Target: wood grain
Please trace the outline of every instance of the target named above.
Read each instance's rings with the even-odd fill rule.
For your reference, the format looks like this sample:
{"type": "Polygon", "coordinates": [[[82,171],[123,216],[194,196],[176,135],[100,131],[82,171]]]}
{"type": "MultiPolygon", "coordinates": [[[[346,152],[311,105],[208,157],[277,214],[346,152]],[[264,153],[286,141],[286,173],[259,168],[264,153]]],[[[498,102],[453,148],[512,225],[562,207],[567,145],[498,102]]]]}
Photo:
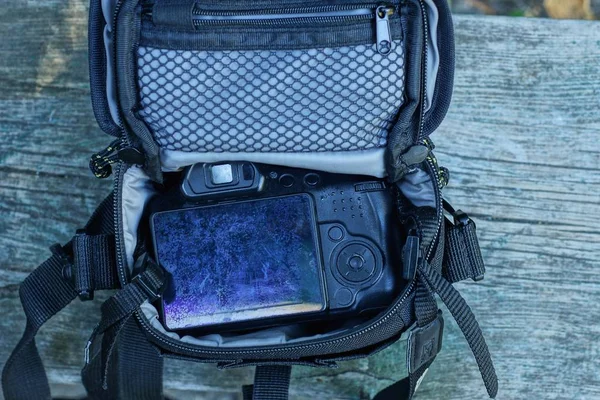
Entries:
{"type": "MultiPolygon", "coordinates": [[[[494,17],[456,17],[457,65],[455,95],[449,115],[434,137],[440,163],[450,168],[453,176],[446,197],[475,217],[489,271],[484,282],[458,284],[476,314],[490,345],[500,380],[500,399],[591,399],[600,397],[600,261],[600,55],[600,24],[591,22],[514,19],[494,17]]],[[[6,1],[0,12],[0,151],[0,306],[5,314],[0,323],[0,361],[2,365],[23,331],[24,321],[18,299],[18,283],[48,255],[47,245],[67,241],[111,188],[111,182],[94,179],[87,169],[88,156],[111,141],[95,125],[89,101],[85,34],[87,9],[83,0],[6,1]]],[[[294,369],[292,385],[293,398],[365,399],[403,374],[402,344],[390,347],[371,359],[342,363],[340,370],[294,369]]],[[[38,341],[55,395],[81,395],[79,379],[84,343],[96,321],[104,294],[90,304],[74,303],[42,328],[38,341]]],[[[418,399],[485,398],[485,393],[474,360],[454,321],[447,317],[444,348],[419,390],[418,399]]],[[[251,368],[222,372],[211,366],[167,360],[165,386],[174,399],[239,399],[239,384],[251,382],[251,368]]]]}

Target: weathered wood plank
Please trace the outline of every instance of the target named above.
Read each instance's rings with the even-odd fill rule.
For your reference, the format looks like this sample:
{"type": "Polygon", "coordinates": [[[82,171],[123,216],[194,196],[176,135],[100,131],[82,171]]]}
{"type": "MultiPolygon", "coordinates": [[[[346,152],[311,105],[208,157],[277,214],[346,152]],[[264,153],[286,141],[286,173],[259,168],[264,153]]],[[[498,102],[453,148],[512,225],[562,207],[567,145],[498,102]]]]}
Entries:
{"type": "MultiPolygon", "coordinates": [[[[434,137],[440,162],[450,168],[454,176],[446,193],[450,200],[477,217],[481,241],[490,272],[483,283],[459,285],[480,321],[493,353],[501,383],[500,399],[600,397],[600,325],[600,309],[593,304],[600,298],[600,230],[597,224],[600,214],[600,112],[600,31],[598,23],[470,17],[457,17],[457,70],[455,96],[449,116],[434,137]]],[[[55,241],[65,242],[110,189],[110,182],[94,180],[86,168],[89,154],[110,141],[100,133],[93,120],[89,99],[86,57],[86,6],[83,0],[32,2],[10,0],[0,11],[0,55],[0,170],[3,178],[0,183],[0,304],[5,316],[0,323],[0,364],[5,360],[22,331],[25,322],[18,304],[17,285],[34,267],[48,256],[47,245],[55,241]]],[[[393,346],[372,359],[349,362],[336,371],[296,368],[293,378],[294,398],[365,398],[401,374],[400,348],[393,346]]],[[[42,329],[38,342],[56,394],[77,394],[82,347],[98,316],[100,299],[88,304],[74,303],[42,329]]],[[[474,361],[455,323],[448,318],[444,349],[424,382],[418,398],[483,398],[485,394],[474,361]]],[[[174,398],[238,398],[239,384],[251,382],[252,369],[219,372],[212,366],[168,361],[165,384],[174,398]]]]}
{"type": "MultiPolygon", "coordinates": [[[[483,284],[459,284],[479,319],[495,359],[501,386],[500,398],[595,398],[600,396],[599,363],[600,336],[598,300],[600,296],[600,230],[596,221],[600,215],[600,112],[600,27],[598,23],[566,22],[497,18],[456,18],[457,44],[456,90],[450,113],[435,137],[440,163],[449,167],[453,174],[446,196],[477,217],[480,239],[489,271],[483,284]]],[[[453,393],[449,397],[478,398],[477,371],[469,365],[459,371],[447,366],[463,359],[469,362],[468,349],[451,323],[445,349],[422,388],[422,398],[435,398],[437,393],[453,393]]]]}

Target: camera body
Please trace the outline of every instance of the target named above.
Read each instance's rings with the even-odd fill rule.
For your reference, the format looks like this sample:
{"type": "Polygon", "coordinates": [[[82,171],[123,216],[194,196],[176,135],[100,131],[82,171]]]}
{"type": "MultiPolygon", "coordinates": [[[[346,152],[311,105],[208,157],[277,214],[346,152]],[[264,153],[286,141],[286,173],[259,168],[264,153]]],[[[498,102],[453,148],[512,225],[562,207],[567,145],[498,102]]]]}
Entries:
{"type": "MultiPolygon", "coordinates": [[[[227,210],[239,202],[240,210],[247,210],[257,204],[277,206],[276,199],[289,202],[296,197],[305,204],[309,211],[292,219],[306,219],[314,231],[314,262],[322,295],[322,305],[306,313],[284,312],[280,315],[273,313],[266,319],[246,311],[247,318],[233,318],[229,316],[217,321],[197,323],[192,318],[180,323],[172,322],[166,326],[173,330],[213,325],[241,323],[247,326],[273,325],[273,318],[283,321],[356,316],[365,313],[374,313],[390,305],[401,289],[402,261],[400,252],[403,237],[396,214],[394,195],[383,180],[352,175],[343,175],[245,162],[229,162],[214,164],[196,164],[186,169],[180,186],[164,196],[156,196],[150,204],[151,228],[157,261],[170,273],[172,268],[180,271],[182,262],[178,261],[170,267],[163,265],[159,248],[160,236],[174,236],[157,228],[157,216],[175,210],[181,213],[191,209],[206,213],[202,210],[227,210]]],[[[190,292],[180,285],[190,285],[190,281],[204,279],[200,276],[169,283],[172,292],[190,292]]],[[[272,249],[272,252],[294,252],[297,246],[291,242],[273,242],[279,246],[287,244],[290,249],[272,249]]],[[[163,318],[169,321],[169,313],[176,314],[182,310],[171,309],[163,304],[163,318]]],[[[311,283],[304,282],[302,291],[315,289],[317,279],[311,283]]],[[[281,217],[282,236],[292,229],[283,227],[287,217],[281,217]]],[[[270,286],[290,284],[287,277],[270,286]]],[[[254,233],[259,237],[269,235],[259,230],[254,233]]],[[[188,305],[183,307],[188,314],[194,312],[188,305]]],[[[285,210],[271,211],[278,215],[285,215],[285,210]]],[[[175,247],[172,243],[164,248],[171,249],[175,247]]],[[[255,310],[257,306],[246,308],[255,310]]],[[[228,278],[232,281],[239,278],[228,278]]]]}

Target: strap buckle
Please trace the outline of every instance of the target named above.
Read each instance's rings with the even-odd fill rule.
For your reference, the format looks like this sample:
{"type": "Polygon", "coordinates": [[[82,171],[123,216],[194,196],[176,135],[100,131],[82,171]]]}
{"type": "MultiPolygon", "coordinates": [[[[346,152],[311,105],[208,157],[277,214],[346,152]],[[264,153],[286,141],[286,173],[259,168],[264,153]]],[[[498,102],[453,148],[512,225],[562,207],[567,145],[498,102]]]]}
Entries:
{"type": "Polygon", "coordinates": [[[454,212],[453,217],[454,221],[454,225],[458,226],[460,225],[465,226],[469,224],[469,223],[473,223],[474,224],[473,220],[468,216],[468,214],[459,209],[454,212]]]}
{"type": "MultiPolygon", "coordinates": [[[[67,252],[66,248],[71,248],[74,252],[73,248],[74,244],[79,236],[86,235],[79,229],[73,239],[65,246],[63,246],[58,243],[54,244],[49,248],[53,255],[59,257],[60,260],[63,266],[62,271],[62,275],[63,279],[73,284],[74,288],[80,300],[83,301],[93,300],[94,294],[92,289],[88,287],[78,287],[77,276],[78,272],[76,271],[77,265],[76,258],[77,258],[75,254],[72,255],[67,252]]],[[[85,286],[91,286],[90,284],[85,286]]]]}
{"type": "Polygon", "coordinates": [[[150,277],[143,273],[137,275],[131,280],[131,284],[139,286],[148,296],[148,301],[152,302],[161,297],[160,288],[154,289],[153,283],[149,281],[150,277]]]}
{"type": "Polygon", "coordinates": [[[49,247],[49,249],[53,256],[59,257],[63,266],[62,271],[62,278],[68,281],[72,281],[73,277],[72,269],[73,265],[72,257],[69,256],[62,245],[59,243],[55,243],[49,247]]]}
{"type": "Polygon", "coordinates": [[[407,365],[409,374],[418,370],[427,363],[433,360],[440,351],[442,347],[442,343],[444,323],[441,310],[438,310],[437,318],[425,326],[420,327],[415,323],[409,331],[409,335],[407,345],[407,365]]]}
{"type": "MultiPolygon", "coordinates": [[[[49,248],[53,255],[59,257],[63,265],[62,271],[62,275],[63,279],[74,284],[75,286],[75,276],[74,272],[75,264],[72,256],[71,256],[66,252],[64,247],[58,243],[55,243],[49,248]]],[[[82,290],[76,290],[77,294],[81,301],[93,300],[93,291],[84,289],[82,290]]]]}

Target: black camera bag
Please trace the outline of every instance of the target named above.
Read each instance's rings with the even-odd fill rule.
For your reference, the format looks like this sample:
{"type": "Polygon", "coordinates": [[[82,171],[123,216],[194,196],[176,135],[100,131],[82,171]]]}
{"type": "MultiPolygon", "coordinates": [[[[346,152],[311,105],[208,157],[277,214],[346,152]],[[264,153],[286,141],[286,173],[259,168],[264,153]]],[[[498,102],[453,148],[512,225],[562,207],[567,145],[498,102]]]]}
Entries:
{"type": "Polygon", "coordinates": [[[450,12],[446,0],[396,0],[370,3],[360,0],[254,0],[249,2],[193,0],[91,0],[89,30],[90,81],[94,113],[101,129],[114,138],[108,147],[92,156],[89,167],[98,179],[114,175],[114,190],[68,244],[51,246],[52,256],[30,274],[19,289],[27,321],[25,332],[3,369],[2,384],[6,400],[51,398],[49,384],[35,344],[35,335],[44,323],[77,297],[83,301],[92,299],[96,290],[117,290],[102,306],[102,315],[86,346],[82,379],[90,399],[163,399],[162,370],[164,356],[214,364],[223,369],[256,365],[254,385],[243,386],[244,399],[287,399],[292,364],[334,369],[337,361],[366,357],[400,340],[406,340],[408,375],[376,395],[375,399],[410,398],[442,346],[443,319],[435,295],[444,302],[470,344],[490,398],[497,395],[497,378],[488,349],[473,313],[452,284],[465,279],[482,280],[485,271],[472,219],[444,201],[441,192],[450,177],[448,171],[437,164],[429,135],[439,126],[450,104],[454,70],[454,39],[450,12]],[[247,346],[211,346],[196,338],[185,339],[162,330],[150,303],[160,297],[165,278],[163,270],[150,259],[135,253],[137,228],[152,185],[163,181],[163,172],[178,170],[194,163],[240,160],[344,174],[359,174],[384,179],[396,195],[400,223],[414,224],[412,239],[403,245],[403,275],[409,281],[399,297],[382,313],[350,329],[276,343],[256,341],[247,346]]]}

